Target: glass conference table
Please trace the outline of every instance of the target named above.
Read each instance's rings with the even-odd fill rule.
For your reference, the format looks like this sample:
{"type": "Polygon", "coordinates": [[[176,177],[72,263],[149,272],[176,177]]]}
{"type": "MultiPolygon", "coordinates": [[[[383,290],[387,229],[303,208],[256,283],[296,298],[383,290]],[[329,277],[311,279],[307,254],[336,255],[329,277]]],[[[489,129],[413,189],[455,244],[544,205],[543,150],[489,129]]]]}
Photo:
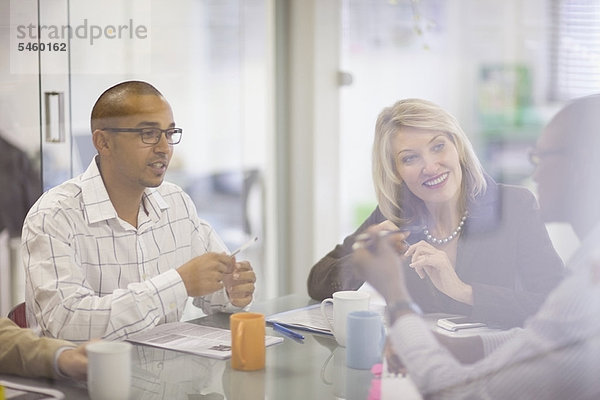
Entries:
{"type": "MultiPolygon", "coordinates": [[[[305,339],[301,343],[286,337],[282,343],[267,347],[265,370],[247,373],[231,369],[229,360],[217,360],[189,354],[140,345],[134,345],[132,363],[132,388],[131,399],[175,399],[198,400],[242,399],[246,400],[265,399],[367,399],[373,376],[369,370],[355,370],[345,366],[345,348],[339,347],[332,336],[304,333],[305,339]]],[[[85,383],[66,381],[34,380],[5,375],[0,375],[1,380],[57,389],[65,394],[66,399],[89,399],[85,383]]],[[[252,304],[250,311],[261,312],[268,316],[275,313],[305,306],[314,302],[305,295],[290,295],[272,300],[252,304]]],[[[219,313],[189,321],[199,324],[229,329],[229,314],[219,313]]],[[[267,326],[266,335],[282,336],[271,328],[267,326]]]]}

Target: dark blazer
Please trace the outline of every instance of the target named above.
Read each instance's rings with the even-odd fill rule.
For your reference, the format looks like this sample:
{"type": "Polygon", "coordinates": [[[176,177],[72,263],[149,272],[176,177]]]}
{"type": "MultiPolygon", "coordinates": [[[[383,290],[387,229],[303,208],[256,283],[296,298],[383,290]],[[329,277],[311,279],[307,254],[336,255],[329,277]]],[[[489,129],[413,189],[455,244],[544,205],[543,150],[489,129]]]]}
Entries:
{"type": "MultiPolygon", "coordinates": [[[[406,266],[405,273],[408,289],[415,302],[426,312],[439,312],[469,315],[475,320],[485,322],[490,325],[504,328],[521,325],[528,316],[534,314],[549,293],[564,277],[565,269],[562,261],[554,249],[544,224],[541,220],[537,201],[531,192],[524,188],[498,184],[488,178],[488,187],[485,193],[468,205],[469,214],[459,238],[455,269],[459,278],[473,287],[474,306],[458,302],[437,290],[428,278],[421,280],[415,271],[406,266]]],[[[377,207],[364,223],[351,235],[313,266],[307,282],[309,295],[317,301],[329,297],[337,290],[356,290],[365,282],[356,276],[348,263],[356,235],[364,231],[370,226],[386,220],[377,207]]],[[[426,239],[422,233],[412,233],[408,240],[411,244],[426,239]]]]}

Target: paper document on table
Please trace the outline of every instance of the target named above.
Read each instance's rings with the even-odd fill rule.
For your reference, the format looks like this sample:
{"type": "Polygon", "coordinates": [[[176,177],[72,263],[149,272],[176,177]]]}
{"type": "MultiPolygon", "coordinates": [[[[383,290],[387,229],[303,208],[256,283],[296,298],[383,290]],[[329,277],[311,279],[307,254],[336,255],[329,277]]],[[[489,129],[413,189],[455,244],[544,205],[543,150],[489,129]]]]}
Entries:
{"type": "Polygon", "coordinates": [[[0,380],[0,384],[4,389],[4,397],[1,398],[8,400],[13,399],[52,400],[60,400],[65,398],[64,394],[58,390],[16,383],[10,381],[0,380]]]}
{"type": "Polygon", "coordinates": [[[367,282],[365,282],[357,291],[369,293],[370,297],[369,303],[372,309],[375,306],[382,307],[386,307],[386,302],[384,298],[378,293],[374,287],[367,282]]]}
{"type": "MultiPolygon", "coordinates": [[[[267,322],[275,322],[286,327],[303,330],[315,333],[319,333],[328,335],[332,335],[331,329],[321,312],[321,303],[311,305],[271,315],[266,318],[267,322]]],[[[333,307],[329,302],[325,306],[325,310],[327,317],[332,324],[333,322],[333,307]]],[[[370,306],[370,310],[375,311],[383,315],[384,311],[384,306],[376,304],[370,306]]]]}
{"type": "MultiPolygon", "coordinates": [[[[332,335],[329,325],[321,313],[320,303],[304,307],[283,312],[271,315],[266,318],[267,322],[275,322],[286,327],[303,330],[315,333],[319,333],[328,335],[332,335]]],[[[333,319],[333,312],[331,304],[327,304],[325,309],[328,317],[332,322],[333,319]]]]}
{"type": "MultiPolygon", "coordinates": [[[[211,327],[185,322],[176,322],[159,325],[145,332],[139,333],[132,336],[126,340],[135,343],[194,354],[211,358],[226,359],[231,357],[231,334],[230,330],[211,327]]],[[[269,346],[283,341],[283,337],[267,336],[265,338],[265,345],[269,346]]]]}

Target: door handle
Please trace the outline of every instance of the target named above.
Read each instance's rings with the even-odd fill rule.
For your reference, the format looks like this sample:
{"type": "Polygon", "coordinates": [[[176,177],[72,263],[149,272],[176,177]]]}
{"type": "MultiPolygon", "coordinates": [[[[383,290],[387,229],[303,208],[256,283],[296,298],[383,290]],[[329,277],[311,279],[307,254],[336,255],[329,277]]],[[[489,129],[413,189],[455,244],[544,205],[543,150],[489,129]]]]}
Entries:
{"type": "Polygon", "coordinates": [[[49,91],[44,93],[45,111],[45,128],[46,126],[45,138],[46,142],[53,143],[60,143],[65,142],[66,134],[65,136],[64,92],[49,91]]]}

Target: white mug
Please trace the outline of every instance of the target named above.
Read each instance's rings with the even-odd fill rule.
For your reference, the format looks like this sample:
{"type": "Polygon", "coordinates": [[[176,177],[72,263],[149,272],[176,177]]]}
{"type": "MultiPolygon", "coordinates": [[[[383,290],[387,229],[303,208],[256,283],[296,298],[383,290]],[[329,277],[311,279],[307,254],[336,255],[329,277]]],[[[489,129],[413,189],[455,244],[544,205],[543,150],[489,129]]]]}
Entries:
{"type": "Polygon", "coordinates": [[[354,311],[369,310],[369,300],[370,296],[368,293],[359,291],[339,291],[332,294],[332,298],[324,299],[321,303],[321,312],[323,316],[328,323],[333,334],[336,340],[340,346],[346,346],[346,329],[347,317],[350,312],[354,311]],[[327,314],[326,308],[327,303],[333,303],[333,326],[327,314]]]}
{"type": "Polygon", "coordinates": [[[91,343],[86,346],[86,350],[88,358],[88,375],[87,379],[88,387],[88,392],[92,400],[125,400],[129,398],[131,383],[131,353],[132,345],[126,342],[96,341],[91,343]]]}

